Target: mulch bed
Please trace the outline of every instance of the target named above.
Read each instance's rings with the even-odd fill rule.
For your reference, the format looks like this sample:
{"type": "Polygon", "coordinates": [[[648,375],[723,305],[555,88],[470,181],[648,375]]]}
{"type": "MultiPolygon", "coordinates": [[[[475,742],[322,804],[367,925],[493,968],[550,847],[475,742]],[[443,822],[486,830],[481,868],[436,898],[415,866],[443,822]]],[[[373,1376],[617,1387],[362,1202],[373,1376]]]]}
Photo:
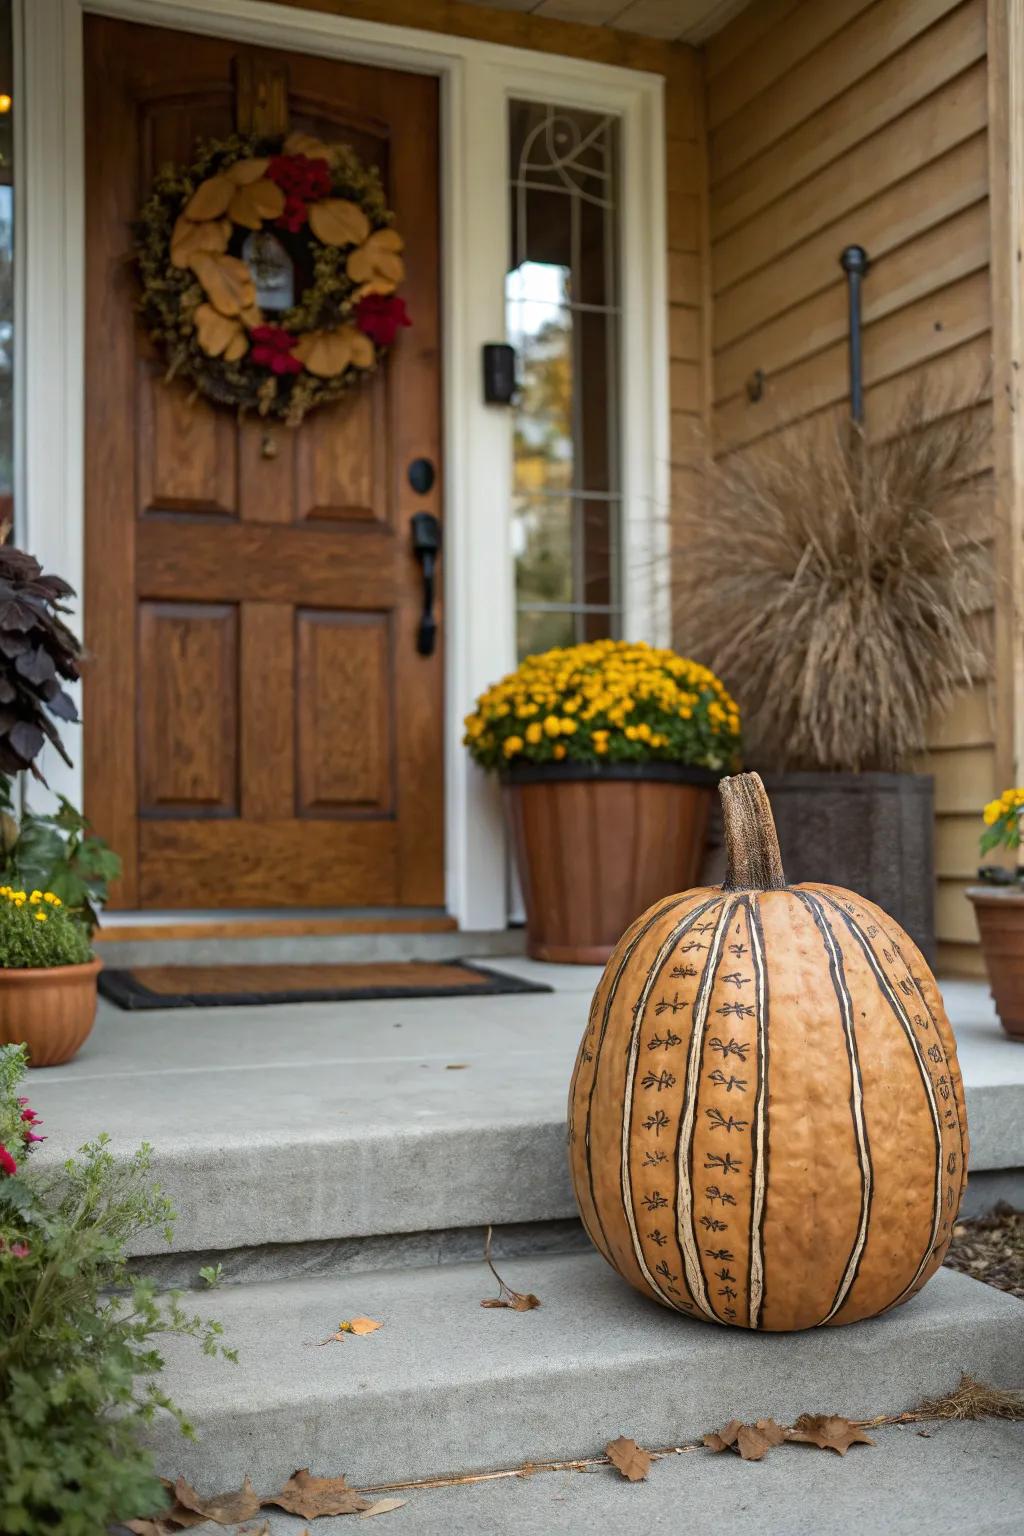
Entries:
{"type": "Polygon", "coordinates": [[[949,1266],[1024,1300],[1024,1213],[1001,1201],[989,1215],[957,1223],[945,1262],[949,1266]]]}

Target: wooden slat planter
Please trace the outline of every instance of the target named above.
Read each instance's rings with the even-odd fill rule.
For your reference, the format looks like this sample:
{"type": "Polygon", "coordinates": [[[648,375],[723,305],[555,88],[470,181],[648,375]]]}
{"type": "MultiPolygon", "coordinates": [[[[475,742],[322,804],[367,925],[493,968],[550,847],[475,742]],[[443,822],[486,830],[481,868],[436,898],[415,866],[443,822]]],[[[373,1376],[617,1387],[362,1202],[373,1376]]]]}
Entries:
{"type": "Polygon", "coordinates": [[[717,774],[666,764],[596,766],[552,764],[525,766],[504,776],[505,795],[527,914],[527,951],[533,959],[565,963],[604,964],[627,926],[656,900],[697,884],[717,774]]]}

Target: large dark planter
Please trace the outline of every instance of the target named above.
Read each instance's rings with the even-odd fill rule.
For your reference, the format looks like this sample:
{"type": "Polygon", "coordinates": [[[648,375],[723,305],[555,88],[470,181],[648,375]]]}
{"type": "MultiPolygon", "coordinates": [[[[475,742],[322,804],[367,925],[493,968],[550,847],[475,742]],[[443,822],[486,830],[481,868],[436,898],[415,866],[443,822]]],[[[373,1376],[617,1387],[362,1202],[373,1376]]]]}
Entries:
{"type": "Polygon", "coordinates": [[[772,804],[786,876],[790,883],[821,882],[848,888],[878,905],[904,928],[933,967],[935,958],[934,873],[934,785],[931,775],[868,772],[860,773],[795,772],[762,776],[772,804]]]}
{"type": "Polygon", "coordinates": [[[968,889],[967,894],[974,908],[993,999],[1003,1028],[1011,1038],[1024,1041],[1024,892],[1017,886],[980,885],[968,889]]]}
{"type": "Polygon", "coordinates": [[[657,899],[697,884],[717,775],[704,770],[660,764],[602,766],[555,764],[522,766],[502,776],[527,916],[527,951],[534,959],[571,963],[605,963],[625,929],[657,899]]]}

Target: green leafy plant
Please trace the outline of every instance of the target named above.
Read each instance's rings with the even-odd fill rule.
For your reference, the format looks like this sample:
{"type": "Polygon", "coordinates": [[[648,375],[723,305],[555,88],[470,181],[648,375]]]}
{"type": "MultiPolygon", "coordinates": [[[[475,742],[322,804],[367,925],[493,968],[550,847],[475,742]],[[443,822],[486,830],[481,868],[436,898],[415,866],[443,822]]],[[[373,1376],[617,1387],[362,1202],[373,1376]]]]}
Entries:
{"type": "Polygon", "coordinates": [[[53,892],[90,934],[95,929],[111,883],[121,874],[121,860],[105,841],[93,834],[84,816],[63,796],[58,796],[58,810],[52,814],[42,814],[26,809],[19,820],[14,816],[12,786],[8,780],[0,779],[0,875],[5,883],[19,887],[53,892]]]}
{"type": "Polygon", "coordinates": [[[199,1275],[207,1289],[214,1289],[220,1286],[223,1276],[223,1264],[219,1262],[214,1265],[200,1266],[199,1275]]]}
{"type": "Polygon", "coordinates": [[[196,1339],[205,1354],[236,1358],[223,1344],[221,1325],[185,1313],[177,1293],[159,1295],[153,1281],[131,1276],[125,1250],[140,1233],[158,1229],[170,1240],[175,1215],[168,1200],[150,1180],[150,1149],[144,1145],[129,1159],[115,1158],[104,1135],[85,1145],[56,1172],[30,1173],[25,1165],[38,1137],[38,1119],[18,1091],[26,1068],[23,1047],[1,1047],[0,1052],[0,1424],[0,1529],[8,1536],[98,1536],[114,1522],[146,1516],[166,1506],[167,1497],[139,1438],[140,1427],[162,1409],[171,1413],[188,1436],[192,1427],[159,1386],[161,1336],[180,1333],[196,1339]]]}

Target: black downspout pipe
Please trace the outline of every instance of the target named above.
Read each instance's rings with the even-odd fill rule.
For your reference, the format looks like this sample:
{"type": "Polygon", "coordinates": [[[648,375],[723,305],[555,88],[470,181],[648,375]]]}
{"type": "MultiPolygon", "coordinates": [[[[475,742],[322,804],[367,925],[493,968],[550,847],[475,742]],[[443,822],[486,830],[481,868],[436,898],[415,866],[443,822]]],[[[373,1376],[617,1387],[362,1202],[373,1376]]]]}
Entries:
{"type": "Polygon", "coordinates": [[[850,245],[843,250],[839,259],[840,264],[847,276],[849,303],[849,387],[851,420],[858,424],[862,423],[864,414],[863,397],[861,324],[861,282],[869,267],[869,259],[866,251],[858,245],[850,245]]]}

